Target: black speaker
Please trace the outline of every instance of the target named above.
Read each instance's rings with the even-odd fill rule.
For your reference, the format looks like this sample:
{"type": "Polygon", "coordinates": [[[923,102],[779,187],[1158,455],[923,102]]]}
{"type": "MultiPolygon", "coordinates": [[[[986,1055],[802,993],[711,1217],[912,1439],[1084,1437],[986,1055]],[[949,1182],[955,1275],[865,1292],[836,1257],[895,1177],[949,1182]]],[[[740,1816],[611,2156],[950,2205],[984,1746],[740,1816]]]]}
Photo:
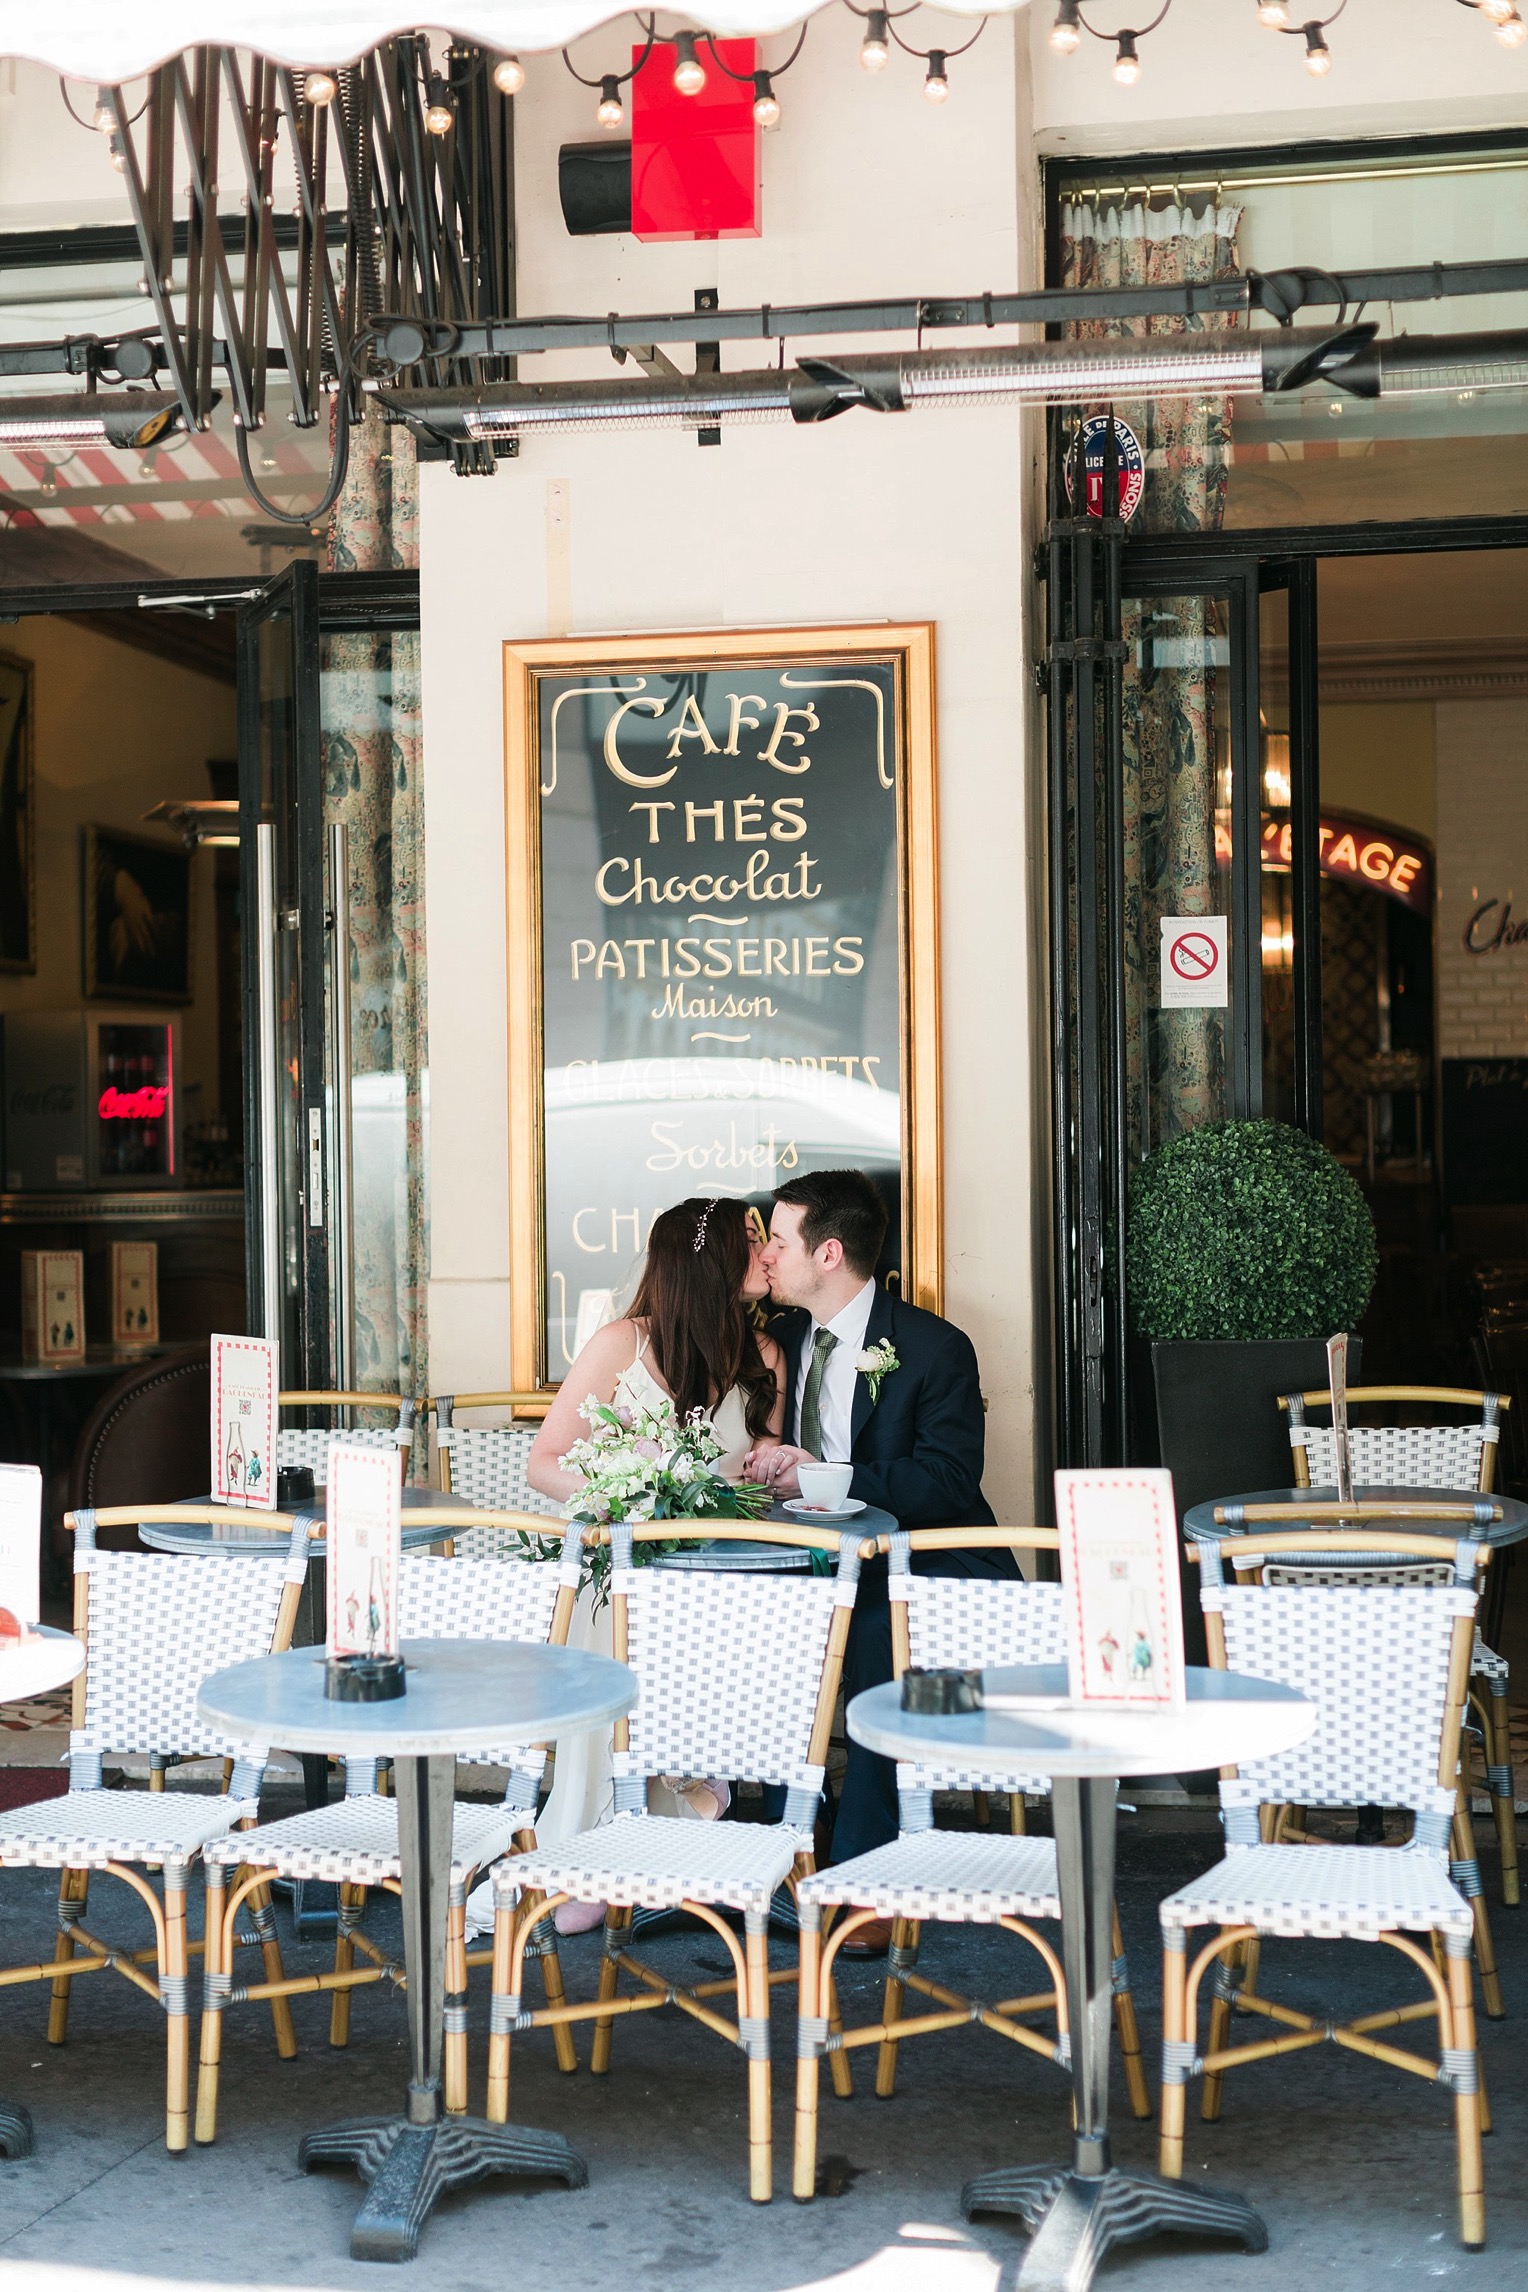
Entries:
{"type": "Polygon", "coordinates": [[[603,141],[561,147],[558,158],[559,195],[566,228],[574,236],[626,233],[631,229],[631,150],[630,141],[603,141]]]}

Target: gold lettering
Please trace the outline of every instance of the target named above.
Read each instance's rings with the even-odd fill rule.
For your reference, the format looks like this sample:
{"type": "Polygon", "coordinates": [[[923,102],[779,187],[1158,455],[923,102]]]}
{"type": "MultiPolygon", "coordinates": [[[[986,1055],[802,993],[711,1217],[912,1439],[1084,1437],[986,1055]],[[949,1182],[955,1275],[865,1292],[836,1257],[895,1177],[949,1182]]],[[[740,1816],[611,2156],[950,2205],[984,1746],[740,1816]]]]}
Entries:
{"type": "Polygon", "coordinates": [[[805,942],[807,952],[806,971],[808,976],[827,975],[831,968],[826,959],[829,943],[828,938],[808,937],[805,942]],[[822,963],[818,962],[817,957],[819,950],[823,957],[822,963]]]}
{"type": "Polygon", "coordinates": [[[636,698],[624,701],[612,714],[607,724],[603,745],[604,760],[608,768],[617,778],[630,785],[645,786],[663,785],[673,778],[676,766],[656,775],[646,776],[632,772],[622,760],[618,750],[617,733],[622,719],[630,710],[640,710],[650,715],[662,716],[666,704],[658,698],[636,698]]]}
{"type": "Polygon", "coordinates": [[[837,975],[856,976],[864,969],[864,959],[859,951],[863,944],[862,938],[858,936],[836,938],[833,943],[835,955],[839,960],[835,961],[834,970],[837,975]]]}
{"type": "Polygon", "coordinates": [[[595,943],[588,939],[575,939],[570,944],[572,980],[577,981],[580,975],[581,965],[586,962],[593,962],[597,951],[595,943]]]}
{"type": "Polygon", "coordinates": [[[675,942],[675,973],[678,978],[693,978],[699,974],[700,966],[698,957],[693,951],[701,944],[695,939],[680,939],[675,942]]]}
{"type": "Polygon", "coordinates": [[[714,840],[719,843],[725,841],[725,805],[720,800],[706,807],[687,800],[685,807],[686,819],[686,841],[693,844],[696,840],[696,822],[700,819],[711,819],[714,824],[714,840]]]}
{"type": "Polygon", "coordinates": [[[629,1213],[617,1212],[612,1206],[611,1217],[611,1252],[616,1253],[619,1248],[619,1228],[629,1222],[632,1229],[632,1254],[642,1247],[642,1239],[640,1211],[634,1207],[629,1213]]]}
{"type": "Polygon", "coordinates": [[[589,1242],[584,1239],[581,1230],[581,1221],[589,1216],[598,1214],[595,1206],[581,1207],[574,1215],[572,1222],[572,1236],[576,1247],[587,1254],[605,1254],[605,1245],[589,1242]]]}
{"type": "Polygon", "coordinates": [[[637,967],[637,979],[645,980],[645,951],[657,943],[651,938],[642,939],[628,939],[622,943],[626,948],[635,950],[635,956],[637,967]]]}
{"type": "Polygon", "coordinates": [[[777,970],[789,976],[787,941],[770,937],[764,941],[765,961],[764,965],[765,975],[771,975],[777,970]]]}
{"type": "Polygon", "coordinates": [[[761,843],[768,840],[768,833],[763,827],[763,800],[754,794],[746,798],[733,800],[734,840],[741,843],[761,843]]]}
{"type": "Polygon", "coordinates": [[[706,754],[718,754],[717,745],[710,733],[699,710],[696,698],[693,692],[687,700],[679,722],[672,735],[667,751],[670,760],[679,759],[682,753],[681,744],[684,738],[698,738],[702,744],[702,752],[706,754]]]}
{"type": "Polygon", "coordinates": [[[808,831],[804,815],[804,798],[776,798],[771,801],[772,824],[769,832],[771,839],[779,841],[800,841],[808,831]]]}
{"type": "MultiPolygon", "coordinates": [[[[608,888],[607,879],[613,870],[630,870],[633,863],[624,857],[616,856],[603,863],[597,872],[595,880],[596,895],[603,904],[622,904],[633,896],[632,890],[617,892],[608,888]]],[[[637,865],[640,877],[640,861],[637,865]]]]}
{"type": "Polygon", "coordinates": [[[733,967],[731,949],[728,942],[709,937],[704,943],[707,960],[704,973],[708,977],[719,977],[729,975],[733,967]]]}
{"type": "Polygon", "coordinates": [[[676,810],[674,802],[653,800],[645,802],[636,802],[627,807],[633,812],[646,812],[649,817],[648,843],[654,845],[660,841],[658,817],[659,813],[676,810]]]}
{"type": "Polygon", "coordinates": [[[761,709],[767,706],[763,696],[744,694],[728,694],[729,712],[728,740],[723,753],[735,757],[739,754],[738,742],[740,728],[744,726],[751,730],[759,729],[760,720],[756,717],[744,717],[741,711],[746,704],[761,709]]]}
{"type": "Polygon", "coordinates": [[[804,773],[810,769],[811,759],[803,753],[794,762],[788,762],[778,754],[782,740],[791,742],[797,749],[804,749],[806,736],[820,728],[820,721],[811,701],[794,708],[780,701],[775,708],[775,719],[768,744],[759,754],[759,760],[770,764],[774,768],[794,775],[804,773]],[[800,718],[806,727],[806,732],[799,733],[790,729],[792,718],[800,718]]]}
{"type": "Polygon", "coordinates": [[[756,961],[751,963],[747,960],[748,956],[758,957],[760,943],[757,939],[746,938],[736,941],[736,969],[739,976],[761,976],[762,974],[756,961]]]}
{"type": "Polygon", "coordinates": [[[604,978],[608,969],[621,979],[626,976],[624,958],[616,942],[608,939],[601,947],[595,968],[596,978],[604,978]]]}

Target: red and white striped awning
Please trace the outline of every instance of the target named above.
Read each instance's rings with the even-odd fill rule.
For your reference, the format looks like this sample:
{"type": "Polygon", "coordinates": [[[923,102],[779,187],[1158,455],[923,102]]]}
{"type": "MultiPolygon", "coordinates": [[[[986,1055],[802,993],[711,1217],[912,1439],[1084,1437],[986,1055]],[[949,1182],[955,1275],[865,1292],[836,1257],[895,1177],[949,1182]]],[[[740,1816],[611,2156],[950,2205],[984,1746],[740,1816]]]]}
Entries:
{"type": "MultiPolygon", "coordinates": [[[[50,10],[31,0],[0,0],[0,55],[32,60],[72,77],[116,84],[186,49],[206,45],[247,48],[295,68],[343,63],[402,31],[436,27],[501,52],[536,52],[560,48],[595,28],[633,13],[617,0],[448,0],[439,19],[408,11],[395,0],[67,0],[50,10]]],[[[830,0],[705,0],[695,19],[714,34],[737,36],[774,34],[814,13],[830,0]]],[[[939,13],[969,17],[1015,10],[1028,0],[937,0],[939,13]]]]}
{"type": "MultiPolygon", "coordinates": [[[[119,527],[197,519],[251,519],[259,515],[245,495],[233,447],[211,429],[178,437],[172,450],[152,450],[141,463],[105,448],[79,447],[57,452],[28,449],[0,451],[0,501],[12,525],[119,527]]],[[[260,471],[266,491],[294,506],[321,493],[325,475],[293,440],[272,429],[261,436],[261,449],[271,466],[260,471]]]]}

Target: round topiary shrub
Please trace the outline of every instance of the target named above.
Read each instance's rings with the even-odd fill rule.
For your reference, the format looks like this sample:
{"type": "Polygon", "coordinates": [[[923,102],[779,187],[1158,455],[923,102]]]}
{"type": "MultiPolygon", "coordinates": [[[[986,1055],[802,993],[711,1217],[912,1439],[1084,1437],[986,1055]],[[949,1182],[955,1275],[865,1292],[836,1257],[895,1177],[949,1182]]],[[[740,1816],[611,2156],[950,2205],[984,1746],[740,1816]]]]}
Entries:
{"type": "Polygon", "coordinates": [[[1369,1300],[1379,1263],[1373,1218],[1358,1185],[1327,1149],[1296,1128],[1272,1120],[1207,1122],[1153,1150],[1135,1174],[1130,1196],[1125,1267],[1135,1327],[1154,1340],[1242,1340],[1321,1339],[1356,1326],[1369,1300]]]}

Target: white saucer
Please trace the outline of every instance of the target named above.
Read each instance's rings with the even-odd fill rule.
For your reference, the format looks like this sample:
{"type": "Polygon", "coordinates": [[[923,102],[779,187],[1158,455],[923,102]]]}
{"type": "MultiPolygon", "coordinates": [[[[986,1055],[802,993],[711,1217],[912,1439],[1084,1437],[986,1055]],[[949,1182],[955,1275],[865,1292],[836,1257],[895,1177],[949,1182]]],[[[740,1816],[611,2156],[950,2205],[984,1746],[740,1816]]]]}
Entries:
{"type": "Polygon", "coordinates": [[[808,1520],[824,1521],[848,1518],[866,1509],[865,1501],[850,1497],[837,1507],[826,1507],[810,1505],[805,1499],[786,1500],[781,1507],[788,1513],[808,1520]]]}

